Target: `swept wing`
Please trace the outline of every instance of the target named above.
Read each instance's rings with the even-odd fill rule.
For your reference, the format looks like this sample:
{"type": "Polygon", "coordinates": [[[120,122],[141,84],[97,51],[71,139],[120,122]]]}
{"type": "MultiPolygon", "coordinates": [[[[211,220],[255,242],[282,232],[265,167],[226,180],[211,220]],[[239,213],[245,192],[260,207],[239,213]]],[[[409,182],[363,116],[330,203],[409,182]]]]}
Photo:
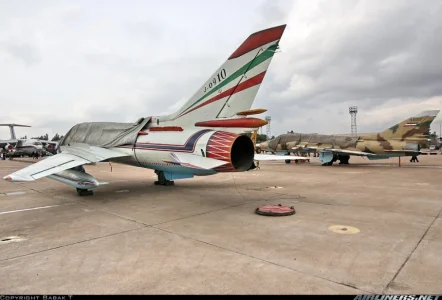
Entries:
{"type": "Polygon", "coordinates": [[[90,163],[94,163],[112,158],[127,156],[129,155],[115,150],[106,149],[101,147],[92,146],[85,144],[73,144],[70,146],[61,147],[62,153],[60,153],[28,166],[2,178],[11,181],[32,181],[44,177],[78,166],[90,163]]]}

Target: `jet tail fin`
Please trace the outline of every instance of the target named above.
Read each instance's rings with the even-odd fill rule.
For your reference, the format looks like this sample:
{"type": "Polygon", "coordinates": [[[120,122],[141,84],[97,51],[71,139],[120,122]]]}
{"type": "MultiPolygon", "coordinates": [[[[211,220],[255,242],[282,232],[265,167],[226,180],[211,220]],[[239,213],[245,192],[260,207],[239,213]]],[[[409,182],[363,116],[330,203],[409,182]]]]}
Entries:
{"type": "Polygon", "coordinates": [[[11,139],[14,140],[16,139],[16,135],[15,132],[14,127],[32,127],[28,125],[23,125],[11,123],[12,124],[0,124],[0,126],[7,126],[11,129],[10,130],[11,139]]]}
{"type": "Polygon", "coordinates": [[[394,139],[403,140],[407,139],[420,140],[424,140],[428,138],[428,134],[431,124],[441,110],[428,110],[422,112],[399,123],[389,128],[378,134],[385,139],[394,139]]]}
{"type": "Polygon", "coordinates": [[[220,118],[239,118],[238,113],[250,110],[262,82],[285,29],[287,25],[282,25],[276,27],[270,28],[254,33],[247,38],[229,57],[208,79],[196,92],[176,113],[163,117],[159,117],[157,124],[164,122],[170,122],[174,125],[183,126],[193,126],[196,121],[208,121],[220,118]]]}

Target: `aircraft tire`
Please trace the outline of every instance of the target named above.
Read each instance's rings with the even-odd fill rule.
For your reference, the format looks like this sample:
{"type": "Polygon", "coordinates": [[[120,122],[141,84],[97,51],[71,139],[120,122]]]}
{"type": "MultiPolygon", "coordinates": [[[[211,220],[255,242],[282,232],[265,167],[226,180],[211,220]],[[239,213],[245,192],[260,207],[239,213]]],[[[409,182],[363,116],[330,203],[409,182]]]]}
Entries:
{"type": "Polygon", "coordinates": [[[93,195],[93,191],[90,190],[77,188],[77,192],[78,196],[89,196],[93,195]]]}

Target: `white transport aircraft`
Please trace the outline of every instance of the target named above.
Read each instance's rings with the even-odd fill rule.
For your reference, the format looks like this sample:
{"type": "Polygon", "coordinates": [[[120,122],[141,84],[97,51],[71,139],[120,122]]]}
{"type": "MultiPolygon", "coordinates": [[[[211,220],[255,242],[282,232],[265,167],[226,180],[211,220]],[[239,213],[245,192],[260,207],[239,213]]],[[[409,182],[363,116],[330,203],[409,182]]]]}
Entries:
{"type": "MultiPolygon", "coordinates": [[[[285,29],[286,24],[254,33],[247,38],[179,110],[169,115],[140,118],[136,123],[122,123],[100,122],[81,123],[73,126],[59,143],[58,153],[43,160],[3,177],[4,181],[25,182],[47,177],[77,188],[78,196],[92,195],[90,190],[104,184],[85,172],[84,164],[109,161],[139,167],[153,169],[158,177],[157,185],[173,185],[174,180],[199,176],[213,175],[222,172],[242,172],[255,168],[254,160],[286,160],[287,156],[255,154],[253,141],[248,136],[239,134],[252,129],[256,129],[268,123],[264,120],[247,116],[264,111],[260,109],[251,109],[252,105],[285,29]]],[[[306,160],[306,157],[290,156],[291,159],[306,160]]]]}
{"type": "Polygon", "coordinates": [[[5,126],[9,127],[10,131],[10,140],[0,140],[0,152],[2,152],[10,154],[12,159],[12,155],[30,155],[35,152],[39,153],[43,152],[43,143],[36,139],[17,139],[14,127],[32,127],[28,125],[23,125],[10,123],[6,124],[0,124],[1,127],[5,126]]]}

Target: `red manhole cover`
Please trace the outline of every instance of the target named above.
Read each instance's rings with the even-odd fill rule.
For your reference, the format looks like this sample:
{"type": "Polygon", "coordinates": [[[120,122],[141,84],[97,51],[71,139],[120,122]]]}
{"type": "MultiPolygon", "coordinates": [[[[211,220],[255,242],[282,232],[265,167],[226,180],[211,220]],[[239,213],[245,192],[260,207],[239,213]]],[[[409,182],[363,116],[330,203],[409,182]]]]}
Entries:
{"type": "Polygon", "coordinates": [[[277,205],[266,205],[258,207],[255,212],[258,214],[262,215],[273,216],[283,216],[292,215],[296,212],[293,206],[292,207],[284,206],[280,204],[277,205]]]}

